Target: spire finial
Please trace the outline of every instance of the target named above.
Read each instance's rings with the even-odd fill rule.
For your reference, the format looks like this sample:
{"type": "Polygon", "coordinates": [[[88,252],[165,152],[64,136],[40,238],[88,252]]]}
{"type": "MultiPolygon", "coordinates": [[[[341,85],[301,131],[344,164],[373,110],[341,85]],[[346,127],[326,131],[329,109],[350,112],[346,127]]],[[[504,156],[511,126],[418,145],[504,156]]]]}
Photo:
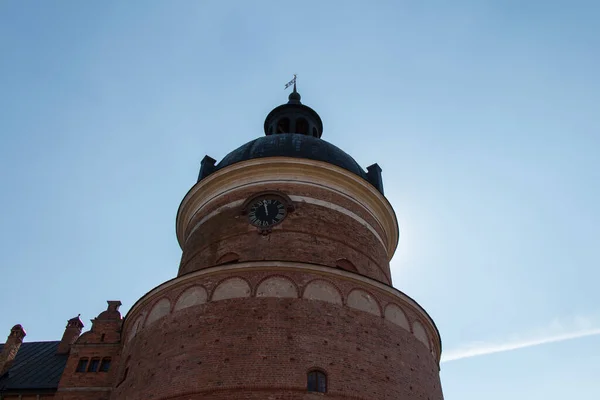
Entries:
{"type": "Polygon", "coordinates": [[[285,89],[289,88],[293,83],[293,92],[296,92],[296,82],[297,74],[294,74],[293,77],[294,78],[287,83],[286,84],[284,88],[285,89]]]}
{"type": "Polygon", "coordinates": [[[320,139],[323,129],[323,124],[318,114],[313,109],[301,103],[301,97],[297,90],[297,74],[293,74],[293,78],[289,82],[285,84],[285,90],[293,86],[293,90],[288,97],[289,101],[273,109],[266,117],[264,127],[264,131],[267,136],[275,134],[292,134],[290,133],[312,136],[320,139]]]}
{"type": "Polygon", "coordinates": [[[293,85],[293,91],[288,97],[289,101],[288,104],[301,104],[300,100],[301,98],[300,94],[297,92],[296,85],[297,74],[294,74],[294,76],[292,80],[288,82],[285,86],[285,89],[293,85]]]}

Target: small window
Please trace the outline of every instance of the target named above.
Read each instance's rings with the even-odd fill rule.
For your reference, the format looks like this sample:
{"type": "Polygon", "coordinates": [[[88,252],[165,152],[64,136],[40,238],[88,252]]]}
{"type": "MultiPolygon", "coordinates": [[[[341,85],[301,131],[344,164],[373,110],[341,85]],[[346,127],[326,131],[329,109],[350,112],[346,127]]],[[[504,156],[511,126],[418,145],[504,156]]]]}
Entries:
{"type": "Polygon", "coordinates": [[[307,390],[311,392],[316,392],[325,393],[327,390],[327,378],[324,372],[318,371],[309,371],[307,378],[307,390]]]}
{"type": "Polygon", "coordinates": [[[290,122],[289,118],[283,118],[279,120],[277,126],[277,132],[275,133],[290,133],[290,122]]]}
{"type": "Polygon", "coordinates": [[[100,363],[100,359],[94,358],[89,362],[88,372],[96,372],[98,371],[98,367],[100,363]]]}
{"type": "Polygon", "coordinates": [[[107,358],[103,358],[100,365],[100,372],[108,372],[108,371],[110,367],[111,359],[106,357],[107,358]]]}
{"type": "Polygon", "coordinates": [[[308,133],[308,129],[309,129],[307,120],[303,118],[298,118],[296,121],[296,131],[297,133],[307,135],[308,133]]]}
{"type": "Polygon", "coordinates": [[[103,334],[105,333],[101,334],[101,342],[104,342],[105,338],[105,334],[103,334]]]}
{"type": "Polygon", "coordinates": [[[88,363],[88,359],[86,358],[81,358],[78,363],[76,370],[76,372],[85,372],[88,363]]]}

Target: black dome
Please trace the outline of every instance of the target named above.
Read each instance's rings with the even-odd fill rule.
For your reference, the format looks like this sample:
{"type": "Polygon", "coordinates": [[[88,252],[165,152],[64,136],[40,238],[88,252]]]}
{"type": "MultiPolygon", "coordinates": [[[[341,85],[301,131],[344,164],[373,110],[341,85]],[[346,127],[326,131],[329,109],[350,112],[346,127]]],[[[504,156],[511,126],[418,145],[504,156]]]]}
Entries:
{"type": "Polygon", "coordinates": [[[265,136],[254,140],[243,145],[226,156],[215,166],[217,170],[242,161],[259,158],[281,156],[286,157],[303,158],[326,162],[343,168],[367,180],[367,174],[352,157],[337,147],[321,139],[312,136],[290,133],[265,136]]]}
{"type": "Polygon", "coordinates": [[[383,195],[383,185],[380,166],[375,163],[368,167],[366,171],[349,155],[337,147],[321,139],[323,125],[320,117],[315,111],[300,102],[301,96],[297,91],[294,77],[294,91],[290,94],[288,103],[278,106],[269,113],[264,124],[265,137],[260,137],[245,144],[228,154],[217,164],[215,159],[207,155],[203,158],[198,178],[198,182],[207,177],[214,172],[239,162],[254,159],[270,157],[288,157],[308,159],[325,162],[338,166],[368,181],[383,195]]]}

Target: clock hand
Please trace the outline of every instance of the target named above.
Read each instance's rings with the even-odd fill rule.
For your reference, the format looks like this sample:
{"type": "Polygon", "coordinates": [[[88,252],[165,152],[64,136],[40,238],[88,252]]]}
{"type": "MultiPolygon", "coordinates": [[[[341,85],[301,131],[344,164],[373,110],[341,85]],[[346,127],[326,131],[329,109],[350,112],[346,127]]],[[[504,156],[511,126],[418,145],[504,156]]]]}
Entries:
{"type": "Polygon", "coordinates": [[[263,203],[265,211],[266,216],[268,216],[268,210],[266,201],[267,200],[263,201],[263,203]]]}

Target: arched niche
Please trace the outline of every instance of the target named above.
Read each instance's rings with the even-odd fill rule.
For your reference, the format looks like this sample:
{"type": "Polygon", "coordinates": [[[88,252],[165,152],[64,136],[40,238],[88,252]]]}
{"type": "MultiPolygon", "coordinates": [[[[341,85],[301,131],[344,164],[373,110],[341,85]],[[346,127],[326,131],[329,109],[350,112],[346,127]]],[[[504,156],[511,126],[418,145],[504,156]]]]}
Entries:
{"type": "Polygon", "coordinates": [[[208,297],[207,292],[205,288],[201,286],[194,286],[185,290],[178,298],[174,307],[174,311],[176,311],[187,308],[192,306],[206,303],[208,297]]]}
{"type": "Polygon", "coordinates": [[[410,325],[406,316],[402,309],[397,305],[392,303],[387,305],[385,309],[384,315],[385,319],[389,321],[394,324],[399,326],[410,332],[410,325]]]}
{"type": "Polygon", "coordinates": [[[228,252],[219,257],[216,263],[216,265],[221,265],[225,264],[238,262],[240,257],[237,253],[233,252],[228,252]]]}
{"type": "Polygon", "coordinates": [[[418,321],[413,322],[413,333],[416,338],[420,341],[429,349],[430,349],[430,345],[428,336],[426,331],[422,324],[418,321]]]}
{"type": "Polygon", "coordinates": [[[309,283],[304,290],[303,294],[303,298],[311,300],[315,300],[327,302],[342,305],[342,299],[341,295],[335,286],[328,282],[323,280],[314,280],[309,283]]]}
{"type": "Polygon", "coordinates": [[[212,296],[212,301],[216,301],[235,298],[242,298],[250,296],[251,290],[248,282],[243,279],[236,277],[230,278],[220,283],[215,289],[212,296]]]}
{"type": "Polygon", "coordinates": [[[305,118],[301,117],[300,117],[296,119],[295,124],[296,125],[295,130],[296,133],[301,134],[308,135],[309,130],[309,126],[308,122],[305,118]]]}
{"type": "Polygon", "coordinates": [[[171,309],[171,303],[167,298],[163,298],[155,304],[150,312],[146,321],[146,325],[150,325],[159,319],[169,314],[171,309]]]}
{"type": "Polygon", "coordinates": [[[267,297],[290,298],[298,298],[298,293],[297,289],[295,285],[290,279],[283,277],[278,276],[274,276],[266,279],[262,281],[259,285],[256,290],[256,297],[267,297]]]}
{"type": "Polygon", "coordinates": [[[290,133],[290,119],[286,117],[282,117],[284,118],[279,119],[277,123],[276,134],[282,133],[290,133]]]}
{"type": "Polygon", "coordinates": [[[128,341],[130,340],[142,329],[145,316],[144,315],[140,315],[135,321],[133,324],[128,336],[128,341]]]}
{"type": "Polygon", "coordinates": [[[358,273],[358,270],[352,262],[346,259],[338,259],[336,262],[336,267],[350,272],[358,273]]]}
{"type": "Polygon", "coordinates": [[[349,307],[353,308],[370,313],[374,315],[380,316],[381,314],[379,306],[377,302],[374,297],[365,291],[358,289],[354,289],[356,290],[352,290],[348,296],[347,303],[349,307]]]}

